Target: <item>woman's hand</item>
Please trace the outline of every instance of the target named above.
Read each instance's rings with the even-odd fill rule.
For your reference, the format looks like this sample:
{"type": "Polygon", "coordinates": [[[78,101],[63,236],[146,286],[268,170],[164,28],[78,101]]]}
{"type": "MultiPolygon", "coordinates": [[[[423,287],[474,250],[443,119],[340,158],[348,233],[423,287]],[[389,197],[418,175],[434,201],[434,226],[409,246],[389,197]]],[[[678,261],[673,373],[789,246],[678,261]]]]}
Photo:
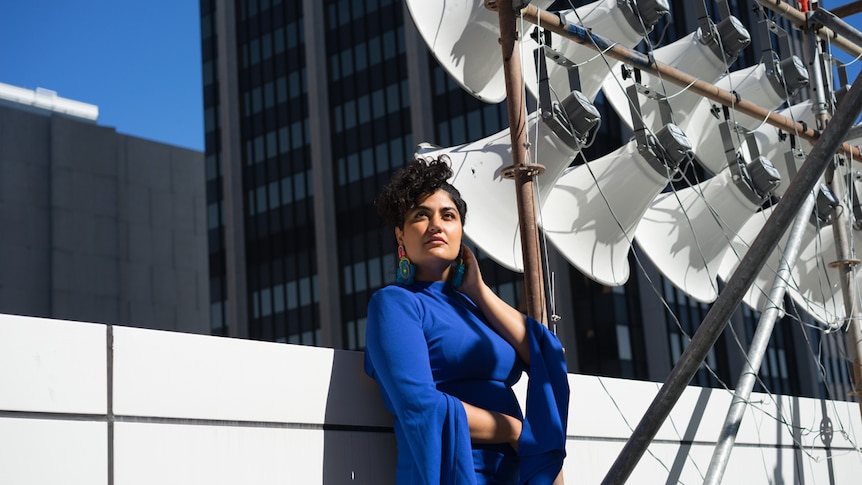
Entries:
{"type": "Polygon", "coordinates": [[[477,259],[472,251],[462,244],[462,256],[465,267],[462,285],[457,289],[470,298],[480,309],[490,325],[513,347],[520,358],[525,364],[529,365],[530,359],[525,320],[524,315],[499,298],[483,281],[477,259]]]}
{"type": "Polygon", "coordinates": [[[475,301],[477,296],[480,294],[482,286],[484,286],[484,282],[482,278],[477,259],[474,254],[467,246],[462,243],[461,248],[462,257],[465,267],[462,283],[457,289],[475,301]]]}

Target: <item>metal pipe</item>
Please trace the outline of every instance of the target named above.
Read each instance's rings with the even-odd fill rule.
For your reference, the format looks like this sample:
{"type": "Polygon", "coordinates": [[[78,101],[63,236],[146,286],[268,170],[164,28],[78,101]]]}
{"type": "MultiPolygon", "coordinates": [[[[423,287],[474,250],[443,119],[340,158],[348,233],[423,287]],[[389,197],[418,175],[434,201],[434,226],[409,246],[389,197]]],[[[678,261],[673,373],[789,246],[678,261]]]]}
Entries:
{"type": "Polygon", "coordinates": [[[846,22],[839,18],[834,13],[823,9],[819,8],[810,14],[810,21],[815,24],[820,24],[831,29],[836,34],[848,40],[856,45],[862,45],[862,34],[855,28],[846,22]]]}
{"type": "Polygon", "coordinates": [[[517,26],[517,13],[510,3],[504,1],[498,2],[489,0],[485,2],[487,8],[498,11],[506,93],[506,99],[512,149],[513,165],[511,169],[515,181],[524,267],[524,274],[527,314],[547,326],[539,236],[536,212],[535,191],[533,177],[541,173],[530,161],[526,129],[526,109],[517,26]]]}
{"type": "MultiPolygon", "coordinates": [[[[758,4],[775,12],[792,23],[801,30],[806,30],[808,20],[805,13],[795,8],[791,5],[781,0],[756,0],[758,4]]],[[[833,45],[839,48],[853,57],[858,57],[862,56],[862,47],[846,38],[842,37],[828,27],[824,27],[817,30],[816,33],[822,39],[827,40],[833,45]]]]}
{"type": "Polygon", "coordinates": [[[854,14],[862,12],[862,0],[857,0],[857,1],[846,4],[842,6],[835,7],[829,10],[837,17],[844,18],[854,14]]]}
{"type": "MultiPolygon", "coordinates": [[[[528,5],[521,12],[523,19],[591,49],[601,52],[605,55],[642,71],[658,76],[667,81],[753,118],[762,120],[766,123],[788,133],[794,134],[813,143],[820,137],[820,133],[814,129],[759,106],[742,98],[736,93],[731,93],[665,64],[660,63],[646,55],[626,47],[573,23],[564,23],[558,15],[542,10],[534,5],[528,5]]],[[[859,148],[844,143],[837,150],[841,153],[856,159],[862,159],[859,148]]]]}
{"type": "Polygon", "coordinates": [[[809,193],[792,226],[768,299],[771,306],[762,313],[751,342],[743,368],[738,379],[733,397],[704,481],[704,485],[716,485],[720,483],[724,473],[752,391],[776,321],[780,316],[788,281],[791,279],[791,266],[797,259],[803,235],[816,201],[814,193],[809,193]]]}
{"type": "MultiPolygon", "coordinates": [[[[626,481],[684,390],[727,324],[729,318],[736,309],[778,241],[824,173],[853,122],[862,110],[862,96],[846,96],[838,107],[834,117],[812,148],[808,156],[755,240],[709,311],[680,358],[603,480],[602,484],[621,484],[626,481]]],[[[858,76],[851,89],[862,90],[862,76],[858,76]]]]}
{"type": "MultiPolygon", "coordinates": [[[[855,272],[859,262],[853,255],[850,245],[849,222],[847,214],[848,210],[839,210],[832,224],[833,232],[836,244],[837,261],[830,263],[830,267],[838,269],[844,303],[844,308],[847,321],[846,345],[848,352],[848,359],[853,377],[853,389],[852,393],[856,398],[862,414],[862,331],[860,331],[860,319],[862,319],[856,286],[855,272]]],[[[837,198],[845,209],[850,205],[847,201],[843,178],[839,172],[831,177],[830,187],[837,198]]]]}

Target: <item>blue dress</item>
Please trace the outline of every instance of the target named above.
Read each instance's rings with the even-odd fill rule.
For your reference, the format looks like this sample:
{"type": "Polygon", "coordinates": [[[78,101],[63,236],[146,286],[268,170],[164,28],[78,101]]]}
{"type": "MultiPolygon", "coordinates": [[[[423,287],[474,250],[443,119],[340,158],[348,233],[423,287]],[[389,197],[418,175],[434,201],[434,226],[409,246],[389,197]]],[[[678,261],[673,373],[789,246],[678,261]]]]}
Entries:
{"type": "Polygon", "coordinates": [[[385,404],[395,417],[394,425],[398,449],[397,480],[398,484],[484,484],[551,483],[562,465],[565,454],[565,426],[568,407],[568,385],[564,361],[559,342],[544,326],[528,318],[531,366],[527,370],[513,348],[488,325],[474,303],[445,282],[417,282],[408,286],[388,286],[376,292],[369,301],[366,337],[365,372],[378,383],[385,404]],[[509,444],[471,445],[468,424],[462,401],[481,408],[506,414],[522,419],[524,424],[517,454],[509,444]],[[519,404],[511,389],[525,369],[529,375],[526,416],[522,416],[519,404]]]}

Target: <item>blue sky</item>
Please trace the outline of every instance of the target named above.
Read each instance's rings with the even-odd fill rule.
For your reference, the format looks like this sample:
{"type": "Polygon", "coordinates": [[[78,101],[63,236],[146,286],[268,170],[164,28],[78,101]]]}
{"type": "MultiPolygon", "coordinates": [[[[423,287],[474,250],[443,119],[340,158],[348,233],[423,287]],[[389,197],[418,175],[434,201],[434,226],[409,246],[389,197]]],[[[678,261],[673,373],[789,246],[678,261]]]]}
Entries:
{"type": "MultiPolygon", "coordinates": [[[[30,89],[41,87],[57,91],[60,96],[97,105],[100,111],[99,124],[114,127],[120,132],[197,150],[203,150],[203,114],[198,0],[0,0],[0,82],[30,89]]],[[[857,28],[862,27],[862,13],[845,19],[857,28]]],[[[862,64],[859,60],[851,66],[851,82],[862,64]]],[[[841,59],[847,61],[847,56],[839,53],[841,59]]]]}
{"type": "Polygon", "coordinates": [[[116,128],[118,132],[203,151],[203,111],[198,0],[0,0],[0,82],[30,89],[41,87],[57,91],[59,96],[100,106],[99,124],[116,128]]]}

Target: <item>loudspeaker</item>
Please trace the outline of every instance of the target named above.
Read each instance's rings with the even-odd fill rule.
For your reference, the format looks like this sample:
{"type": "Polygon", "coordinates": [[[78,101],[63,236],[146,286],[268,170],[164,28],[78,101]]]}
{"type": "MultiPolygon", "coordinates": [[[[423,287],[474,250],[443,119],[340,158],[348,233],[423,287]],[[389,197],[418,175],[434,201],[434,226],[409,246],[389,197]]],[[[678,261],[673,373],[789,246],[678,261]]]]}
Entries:
{"type": "MultiPolygon", "coordinates": [[[[506,94],[501,55],[498,14],[484,7],[484,0],[437,1],[419,0],[405,0],[409,13],[427,46],[443,68],[460,86],[477,98],[490,103],[501,102],[506,94]]],[[[561,11],[560,15],[570,20],[626,46],[634,47],[661,17],[668,12],[668,0],[599,0],[572,10],[561,11]]],[[[596,52],[552,33],[551,47],[557,51],[556,63],[549,67],[553,90],[561,99],[574,89],[579,89],[590,101],[594,98],[608,71],[607,65],[600,59],[596,62],[590,62],[581,67],[581,88],[570,86],[567,69],[561,65],[582,64],[598,56],[596,52]]],[[[527,33],[520,36],[525,85],[538,97],[536,69],[532,61],[534,51],[539,47],[533,26],[526,26],[527,33]]],[[[539,8],[547,8],[554,0],[531,0],[539,8]]]]}
{"type": "MultiPolygon", "coordinates": [[[[736,92],[740,98],[770,110],[776,109],[801,87],[807,83],[807,71],[799,58],[792,56],[769,67],[762,63],[740,70],[732,72],[715,82],[716,87],[728,92],[736,92]],[[781,70],[775,66],[784,66],[781,70]]],[[[689,133],[697,158],[701,165],[712,173],[717,173],[727,166],[721,138],[716,135],[719,123],[723,121],[722,108],[704,97],[694,109],[688,125],[681,127],[689,133]]],[[[737,124],[738,147],[743,141],[743,132],[763,126],[771,128],[763,123],[763,119],[756,119],[729,109],[727,113],[737,124]]],[[[766,158],[774,161],[778,158],[764,154],[766,158]]]]}
{"type": "Polygon", "coordinates": [[[542,219],[543,228],[548,239],[569,262],[590,278],[605,285],[618,286],[626,282],[630,272],[627,258],[637,225],[649,204],[666,186],[671,175],[684,159],[691,156],[691,146],[683,132],[673,125],[668,125],[654,137],[650,137],[652,147],[639,146],[638,141],[633,140],[614,151],[598,159],[566,170],[554,186],[543,206],[542,219]]]}
{"type": "MultiPolygon", "coordinates": [[[[776,183],[779,176],[768,160],[759,157],[747,165],[748,171],[740,172],[733,166],[728,167],[709,180],[684,189],[663,194],[649,207],[636,231],[635,238],[639,247],[671,283],[694,299],[706,303],[714,301],[718,294],[717,275],[723,258],[732,240],[741,228],[758,209],[776,183]]],[[[746,167],[742,162],[739,167],[746,167]]]]}
{"type": "MultiPolygon", "coordinates": [[[[701,101],[702,97],[651,74],[625,70],[620,74],[608,79],[603,83],[602,91],[610,104],[623,121],[633,130],[634,126],[630,109],[630,101],[627,93],[630,86],[639,84],[638,100],[643,114],[643,124],[652,131],[658,131],[665,123],[672,122],[686,131],[693,108],[701,101]],[[660,100],[666,100],[670,108],[663,116],[660,100]]],[[[715,32],[708,34],[700,29],[668,45],[654,50],[653,54],[656,60],[664,64],[672,66],[702,80],[713,82],[721,76],[735,59],[740,49],[750,42],[750,36],[747,31],[735,17],[729,17],[720,23],[715,32]],[[727,51],[732,45],[735,50],[727,51]]]]}
{"type": "MultiPolygon", "coordinates": [[[[806,226],[800,244],[798,257],[791,265],[786,291],[796,305],[824,325],[832,325],[844,315],[843,298],[837,271],[828,264],[836,259],[834,239],[831,225],[813,216],[806,226]]],[[[780,240],[776,248],[768,257],[763,267],[744,296],[743,301],[753,310],[762,312],[769,308],[776,307],[784,311],[784,301],[768,301],[775,280],[779,264],[785,250],[790,230],[787,230],[780,240]]],[[[724,280],[728,280],[736,268],[740,260],[763,227],[775,208],[769,207],[751,217],[740,229],[732,242],[732,250],[727,252],[719,270],[720,277],[724,280]]],[[[854,232],[854,244],[862,242],[854,232]]],[[[857,284],[861,283],[857,276],[857,284]]]]}
{"type": "MultiPolygon", "coordinates": [[[[474,142],[451,148],[420,147],[415,156],[435,158],[445,154],[450,160],[455,174],[450,181],[461,193],[469,208],[467,222],[464,227],[465,235],[495,261],[513,271],[523,271],[523,261],[520,237],[518,211],[514,182],[503,177],[504,171],[513,165],[509,128],[496,134],[474,142]]],[[[531,143],[530,154],[534,162],[544,166],[544,172],[535,177],[537,211],[541,209],[552,187],[583,145],[587,136],[600,119],[598,112],[590,102],[578,92],[572,92],[551,118],[544,118],[538,111],[529,115],[527,121],[528,139],[531,143]]]]}
{"type": "MultiPolygon", "coordinates": [[[[558,12],[564,22],[578,25],[624,46],[632,48],[641,42],[644,36],[651,30],[661,17],[669,13],[668,0],[601,0],[570,10],[558,12]]],[[[610,58],[602,59],[598,52],[551,32],[547,32],[548,36],[541,49],[551,62],[548,63],[548,74],[552,93],[567,93],[574,89],[580,90],[588,99],[593,100],[604,82],[620,62],[610,58]],[[573,86],[570,77],[573,67],[577,70],[579,86],[573,86]]],[[[523,65],[526,88],[539,99],[535,64],[527,61],[526,56],[523,65]]],[[[540,47],[536,40],[535,36],[531,34],[525,38],[524,45],[527,53],[531,54],[540,47]]]]}

